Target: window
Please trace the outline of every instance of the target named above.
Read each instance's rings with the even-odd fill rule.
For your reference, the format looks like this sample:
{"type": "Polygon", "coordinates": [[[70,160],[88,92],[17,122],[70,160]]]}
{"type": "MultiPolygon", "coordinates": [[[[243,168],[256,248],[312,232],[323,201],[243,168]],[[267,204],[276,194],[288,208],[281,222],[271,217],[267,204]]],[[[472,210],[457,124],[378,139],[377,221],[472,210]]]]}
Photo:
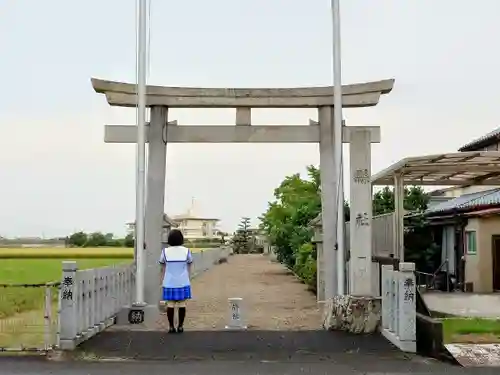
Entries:
{"type": "Polygon", "coordinates": [[[466,253],[469,254],[476,254],[477,252],[477,248],[476,231],[468,231],[465,233],[466,237],[466,253]]]}

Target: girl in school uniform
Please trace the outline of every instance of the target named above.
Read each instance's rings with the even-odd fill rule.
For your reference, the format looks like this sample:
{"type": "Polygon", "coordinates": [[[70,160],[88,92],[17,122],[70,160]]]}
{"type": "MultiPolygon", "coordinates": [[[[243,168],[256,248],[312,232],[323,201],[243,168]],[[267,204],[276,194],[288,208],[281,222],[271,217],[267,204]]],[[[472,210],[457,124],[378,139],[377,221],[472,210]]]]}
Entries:
{"type": "Polygon", "coordinates": [[[181,333],[184,331],[183,326],[186,314],[186,301],[191,298],[191,284],[190,279],[192,262],[193,262],[191,251],[187,248],[183,246],[184,239],[181,231],[174,229],[169,234],[167,242],[168,246],[162,249],[159,262],[161,265],[162,295],[162,299],[166,304],[166,310],[169,326],[169,333],[181,333]],[[176,307],[178,312],[178,327],[174,326],[174,318],[176,307]]]}

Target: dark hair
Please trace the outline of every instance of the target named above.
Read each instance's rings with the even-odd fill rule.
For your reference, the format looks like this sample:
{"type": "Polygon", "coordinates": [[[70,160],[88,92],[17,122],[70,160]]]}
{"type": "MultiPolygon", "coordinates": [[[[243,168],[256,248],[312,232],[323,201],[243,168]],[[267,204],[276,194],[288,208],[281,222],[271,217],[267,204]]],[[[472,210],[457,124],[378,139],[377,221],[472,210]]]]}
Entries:
{"type": "Polygon", "coordinates": [[[168,237],[167,242],[169,246],[182,246],[184,243],[184,239],[183,235],[181,231],[176,229],[172,229],[169,234],[168,237]]]}

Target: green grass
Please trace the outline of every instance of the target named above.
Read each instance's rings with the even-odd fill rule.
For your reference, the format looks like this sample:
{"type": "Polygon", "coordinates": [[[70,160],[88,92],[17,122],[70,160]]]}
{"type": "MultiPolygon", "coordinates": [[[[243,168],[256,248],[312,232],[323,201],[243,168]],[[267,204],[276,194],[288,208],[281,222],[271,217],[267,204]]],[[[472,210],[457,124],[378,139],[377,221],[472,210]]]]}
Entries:
{"type": "MultiPolygon", "coordinates": [[[[103,259],[108,260],[113,258],[116,259],[133,259],[134,251],[132,248],[108,248],[105,247],[101,248],[0,248],[0,258],[3,263],[3,259],[48,259],[71,260],[84,259],[82,260],[95,259],[103,259]]],[[[195,248],[190,249],[195,252],[205,250],[208,248],[199,246],[195,248]]]]}
{"type": "MultiPolygon", "coordinates": [[[[61,264],[61,259],[2,259],[0,262],[0,284],[35,284],[56,281],[60,280],[62,275],[61,264]]],[[[36,309],[42,308],[44,304],[44,298],[45,292],[44,288],[22,287],[5,287],[0,289],[0,319],[18,313],[36,309]]],[[[130,259],[78,259],[77,264],[79,269],[84,269],[107,266],[117,264],[129,263],[130,259]]],[[[54,295],[58,291],[54,289],[54,295]]]]}
{"type": "Polygon", "coordinates": [[[445,343],[500,343],[500,319],[470,318],[448,318],[442,320],[443,328],[443,337],[445,343]]]}
{"type": "MultiPolygon", "coordinates": [[[[0,262],[0,283],[21,283],[28,284],[43,283],[60,280],[62,275],[62,260],[57,258],[53,259],[28,259],[2,259],[0,262]]],[[[84,269],[102,267],[117,264],[130,263],[130,260],[126,258],[108,258],[106,259],[99,258],[95,259],[76,259],[77,265],[79,269],[84,269]]]]}
{"type": "MultiPolygon", "coordinates": [[[[0,347],[6,347],[10,348],[24,346],[42,348],[44,341],[44,327],[45,287],[0,287],[0,347]]],[[[41,259],[22,258],[18,259],[0,259],[0,284],[37,284],[60,280],[62,275],[62,259],[58,258],[52,259],[43,258],[41,259]]],[[[131,258],[116,258],[76,259],[79,269],[84,269],[108,266],[117,264],[130,263],[131,258]]],[[[55,332],[57,319],[57,306],[58,290],[55,286],[52,290],[52,320],[53,324],[52,331],[55,332]]],[[[52,341],[56,340],[52,336],[52,341]]]]}
{"type": "MultiPolygon", "coordinates": [[[[131,263],[133,258],[133,249],[125,248],[0,248],[0,284],[39,284],[62,280],[62,260],[75,260],[79,269],[84,269],[131,263]]],[[[41,348],[44,343],[44,325],[45,287],[24,287],[0,286],[0,348],[26,347],[41,348]]],[[[52,291],[52,333],[56,331],[58,289],[54,287],[52,291]]],[[[192,250],[201,252],[202,248],[197,248],[192,250]]],[[[53,336],[51,342],[55,342],[53,336]]]]}

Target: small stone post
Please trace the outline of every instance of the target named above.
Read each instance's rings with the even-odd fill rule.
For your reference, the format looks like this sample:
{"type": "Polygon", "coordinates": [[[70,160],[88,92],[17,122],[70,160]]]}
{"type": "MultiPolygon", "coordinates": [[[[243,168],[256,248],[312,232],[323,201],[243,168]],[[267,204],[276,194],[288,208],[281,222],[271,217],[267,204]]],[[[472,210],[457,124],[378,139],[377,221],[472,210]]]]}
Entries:
{"type": "Polygon", "coordinates": [[[416,283],[414,271],[415,271],[415,264],[413,263],[401,262],[399,266],[399,274],[398,315],[397,323],[398,325],[398,334],[401,345],[401,349],[405,351],[412,352],[416,352],[416,283]]]}
{"type": "Polygon", "coordinates": [[[77,265],[75,261],[62,261],[62,273],[61,288],[59,296],[60,311],[59,318],[59,347],[63,350],[71,350],[75,349],[75,340],[77,333],[77,306],[75,302],[76,296],[76,288],[75,281],[76,277],[77,265]]]}
{"type": "Polygon", "coordinates": [[[382,300],[382,327],[389,330],[391,321],[391,307],[392,295],[391,290],[393,266],[391,265],[382,265],[382,288],[381,292],[382,300]]]}
{"type": "Polygon", "coordinates": [[[398,323],[399,313],[398,309],[399,289],[399,272],[397,271],[393,271],[392,274],[392,318],[391,323],[392,321],[391,331],[398,335],[398,323]]]}
{"type": "Polygon", "coordinates": [[[234,298],[228,298],[228,315],[229,321],[225,328],[233,330],[245,330],[247,327],[244,321],[244,316],[242,306],[243,299],[238,297],[234,298]]]}
{"type": "Polygon", "coordinates": [[[311,221],[311,224],[314,229],[314,234],[311,240],[316,248],[317,268],[317,291],[317,302],[325,302],[325,271],[324,256],[323,241],[322,228],[321,215],[311,221]]]}

